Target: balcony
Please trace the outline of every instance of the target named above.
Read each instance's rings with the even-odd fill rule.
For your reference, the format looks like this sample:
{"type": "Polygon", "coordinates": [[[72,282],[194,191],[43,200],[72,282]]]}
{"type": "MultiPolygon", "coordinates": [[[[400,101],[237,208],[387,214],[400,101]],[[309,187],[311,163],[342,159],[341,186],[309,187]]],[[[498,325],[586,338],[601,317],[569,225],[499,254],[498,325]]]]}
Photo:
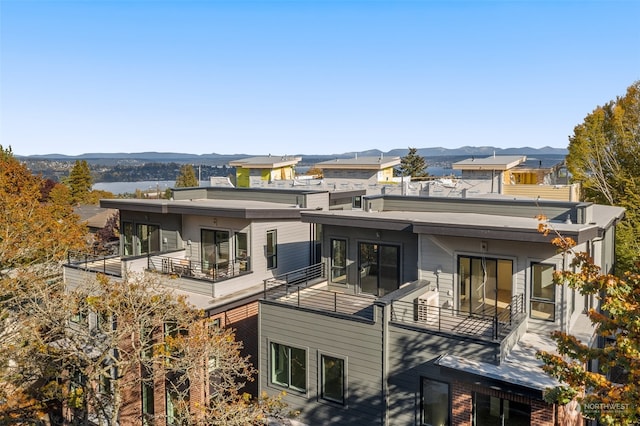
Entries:
{"type": "Polygon", "coordinates": [[[250,257],[229,261],[223,261],[216,263],[207,263],[206,265],[199,261],[184,258],[184,249],[175,252],[140,256],[125,257],[117,256],[102,256],[85,253],[69,253],[66,266],[80,270],[104,274],[110,276],[121,277],[128,271],[135,272],[150,271],[168,275],[174,278],[179,278],[212,282],[217,282],[250,273],[250,257]]]}
{"type": "Polygon", "coordinates": [[[501,341],[507,338],[526,318],[524,311],[524,299],[522,294],[512,297],[511,302],[505,307],[500,309],[498,313],[492,315],[485,313],[472,313],[451,308],[429,305],[420,305],[417,301],[395,300],[391,301],[391,321],[429,330],[451,334],[473,337],[491,341],[501,341]]]}
{"type": "Polygon", "coordinates": [[[373,317],[373,303],[376,297],[347,294],[327,289],[326,272],[325,264],[319,263],[306,268],[296,270],[264,281],[264,300],[314,311],[342,314],[372,321],[373,317]]]}

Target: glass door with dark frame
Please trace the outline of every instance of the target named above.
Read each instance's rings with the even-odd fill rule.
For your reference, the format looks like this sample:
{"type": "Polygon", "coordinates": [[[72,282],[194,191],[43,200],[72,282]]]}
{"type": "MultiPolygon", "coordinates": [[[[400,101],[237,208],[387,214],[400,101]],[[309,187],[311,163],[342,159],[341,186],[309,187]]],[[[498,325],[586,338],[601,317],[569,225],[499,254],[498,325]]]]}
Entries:
{"type": "Polygon", "coordinates": [[[359,256],[358,260],[360,291],[378,296],[382,296],[399,288],[400,278],[400,258],[399,247],[397,246],[363,242],[359,244],[359,256]]]}
{"type": "Polygon", "coordinates": [[[481,257],[460,256],[458,260],[459,294],[459,309],[465,312],[488,315],[496,315],[504,309],[511,303],[512,291],[513,261],[505,259],[493,259],[481,257]]]}
{"type": "Polygon", "coordinates": [[[201,254],[202,270],[215,278],[228,275],[230,256],[230,249],[229,244],[230,242],[229,231],[217,230],[201,229],[201,254]]]}

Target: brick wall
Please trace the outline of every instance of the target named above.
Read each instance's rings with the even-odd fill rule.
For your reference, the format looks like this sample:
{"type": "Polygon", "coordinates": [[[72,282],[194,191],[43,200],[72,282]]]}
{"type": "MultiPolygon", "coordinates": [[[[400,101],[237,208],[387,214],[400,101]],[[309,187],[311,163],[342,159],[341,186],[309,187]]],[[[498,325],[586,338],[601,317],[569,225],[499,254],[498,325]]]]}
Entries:
{"type": "Polygon", "coordinates": [[[473,393],[476,392],[512,401],[526,404],[531,406],[531,424],[538,426],[554,426],[555,422],[555,410],[554,406],[548,404],[543,401],[507,393],[481,386],[458,382],[451,383],[452,403],[452,424],[459,426],[469,426],[472,424],[473,408],[473,393]]]}

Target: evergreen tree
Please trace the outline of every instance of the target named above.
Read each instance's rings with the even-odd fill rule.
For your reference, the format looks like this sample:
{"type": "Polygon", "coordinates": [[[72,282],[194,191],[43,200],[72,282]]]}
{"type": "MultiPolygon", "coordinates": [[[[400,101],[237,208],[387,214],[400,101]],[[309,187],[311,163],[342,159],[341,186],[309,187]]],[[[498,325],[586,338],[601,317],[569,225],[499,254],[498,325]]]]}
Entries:
{"type": "Polygon", "coordinates": [[[180,171],[176,181],[176,188],[196,187],[200,186],[193,167],[191,164],[185,164],[180,167],[180,171]]]}
{"type": "Polygon", "coordinates": [[[66,182],[70,189],[72,200],[75,203],[81,203],[86,201],[93,185],[93,179],[91,175],[90,169],[86,160],[76,160],[74,165],[66,182]]]}
{"type": "Polygon", "coordinates": [[[402,176],[411,176],[412,178],[421,177],[425,177],[429,175],[426,169],[427,167],[425,158],[417,154],[417,148],[411,148],[410,146],[408,154],[402,157],[401,158],[400,171],[402,176]]]}

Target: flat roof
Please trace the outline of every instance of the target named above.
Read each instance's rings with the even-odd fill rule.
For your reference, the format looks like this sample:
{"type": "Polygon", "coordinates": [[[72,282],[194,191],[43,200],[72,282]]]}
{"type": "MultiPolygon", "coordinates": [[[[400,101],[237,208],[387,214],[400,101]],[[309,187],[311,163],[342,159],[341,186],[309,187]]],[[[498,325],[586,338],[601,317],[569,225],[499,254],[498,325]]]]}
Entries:
{"type": "Polygon", "coordinates": [[[507,170],[525,162],[526,160],[526,156],[490,156],[492,157],[480,158],[476,158],[474,157],[457,162],[452,164],[452,168],[455,170],[507,170]]]}
{"type": "Polygon", "coordinates": [[[275,168],[294,165],[301,161],[303,157],[298,157],[283,155],[284,156],[272,155],[266,156],[257,156],[231,161],[228,164],[233,167],[252,168],[275,168]]]}
{"type": "Polygon", "coordinates": [[[557,348],[553,340],[549,337],[533,333],[525,333],[500,365],[470,360],[459,356],[445,355],[437,361],[438,365],[454,370],[474,375],[498,380],[509,384],[521,386],[543,392],[547,388],[556,386],[560,384],[556,379],[546,374],[541,367],[543,363],[536,358],[537,351],[542,350],[555,353],[557,348]]]}
{"type": "Polygon", "coordinates": [[[322,169],[342,169],[381,170],[398,165],[401,163],[400,157],[355,157],[353,158],[339,158],[322,162],[316,164],[316,167],[322,169]]]}
{"type": "MultiPolygon", "coordinates": [[[[541,222],[535,218],[473,213],[431,212],[409,211],[362,211],[332,210],[330,211],[304,211],[301,216],[303,222],[359,228],[405,231],[421,234],[456,236],[534,242],[549,242],[553,235],[546,236],[537,229],[541,222]]],[[[562,235],[574,238],[579,243],[598,237],[601,227],[594,223],[586,224],[578,224],[550,221],[549,224],[562,235]]]]}
{"type": "Polygon", "coordinates": [[[299,219],[301,211],[306,210],[295,205],[290,205],[279,203],[248,200],[229,200],[207,199],[179,200],[115,199],[102,199],[99,204],[104,207],[128,211],[134,211],[165,214],[185,214],[250,219],[299,219]]]}

